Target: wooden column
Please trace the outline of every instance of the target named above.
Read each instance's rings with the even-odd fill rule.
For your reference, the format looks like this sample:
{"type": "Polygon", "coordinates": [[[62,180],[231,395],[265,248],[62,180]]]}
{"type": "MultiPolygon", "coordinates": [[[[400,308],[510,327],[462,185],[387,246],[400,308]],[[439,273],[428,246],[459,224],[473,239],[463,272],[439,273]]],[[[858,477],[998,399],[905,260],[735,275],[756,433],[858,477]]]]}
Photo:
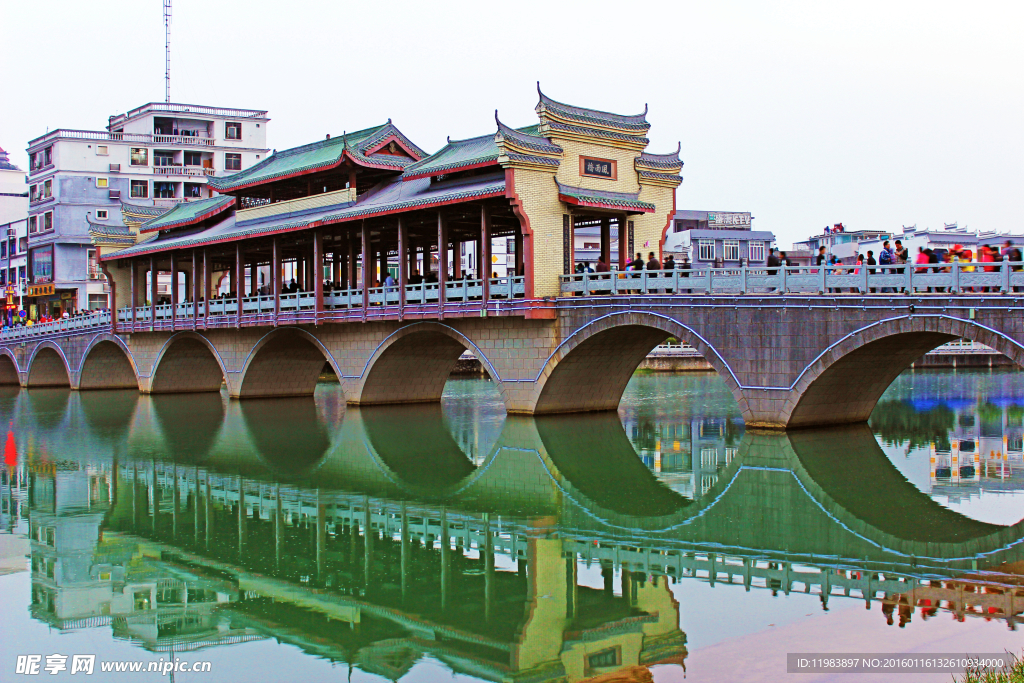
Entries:
{"type": "Polygon", "coordinates": [[[348,236],[348,263],[347,261],[348,275],[347,280],[348,288],[356,288],[359,284],[357,281],[357,271],[356,267],[357,251],[358,248],[355,234],[351,232],[348,236]]]}
{"type": "Polygon", "coordinates": [[[624,270],[630,259],[628,241],[628,233],[627,216],[624,214],[618,217],[618,237],[619,247],[618,252],[619,270],[624,270]]]}
{"type": "Polygon", "coordinates": [[[273,297],[274,313],[274,326],[277,326],[280,309],[281,273],[279,238],[275,235],[272,239],[272,250],[270,280],[271,293],[273,297]]]}
{"type": "Polygon", "coordinates": [[[515,268],[514,275],[525,275],[524,242],[524,237],[521,227],[516,229],[514,238],[515,242],[515,268]]]}
{"type": "Polygon", "coordinates": [[[332,252],[332,275],[331,277],[332,285],[340,285],[343,280],[342,269],[341,265],[345,249],[346,243],[342,242],[340,243],[336,243],[332,252]]]}
{"type": "Polygon", "coordinates": [[[155,257],[151,256],[150,261],[150,324],[151,330],[155,328],[155,311],[156,299],[158,288],[158,274],[156,270],[156,266],[155,257]]]}
{"type": "Polygon", "coordinates": [[[369,303],[369,289],[370,285],[369,266],[371,256],[370,251],[370,242],[369,227],[364,219],[361,223],[361,270],[362,302],[363,320],[366,321],[367,310],[369,303]]]}
{"type": "Polygon", "coordinates": [[[443,318],[443,314],[445,302],[448,260],[448,248],[447,223],[444,218],[443,214],[439,211],[437,216],[438,234],[438,271],[437,275],[438,283],[438,314],[439,318],[443,318]]]}
{"type": "Polygon", "coordinates": [[[322,230],[316,229],[313,235],[313,288],[315,296],[315,305],[314,309],[315,313],[314,323],[318,325],[324,308],[323,265],[324,260],[323,247],[323,235],[322,230]]]}
{"type": "Polygon", "coordinates": [[[137,308],[139,288],[138,277],[138,263],[133,259],[129,259],[129,262],[131,270],[131,317],[133,332],[137,319],[137,308]]]}
{"type": "Polygon", "coordinates": [[[489,299],[489,290],[491,271],[491,221],[489,212],[486,205],[481,205],[481,233],[480,238],[479,261],[481,270],[482,284],[482,299],[485,304],[489,299]]]}
{"type": "Polygon", "coordinates": [[[241,325],[242,312],[243,306],[242,302],[244,295],[244,261],[240,242],[236,242],[236,255],[234,273],[235,279],[232,283],[235,290],[237,311],[236,309],[236,327],[240,329],[241,325]]]}
{"type": "Polygon", "coordinates": [[[600,240],[601,240],[600,253],[603,262],[610,267],[610,219],[606,217],[601,219],[600,240]]]}
{"type": "Polygon", "coordinates": [[[258,258],[249,264],[250,279],[249,296],[256,296],[259,292],[259,281],[258,258]]]}
{"type": "Polygon", "coordinates": [[[191,295],[193,306],[193,329],[195,329],[199,310],[199,295],[200,289],[199,276],[197,268],[197,257],[196,250],[192,249],[191,286],[191,295]]]}
{"type": "Polygon", "coordinates": [[[399,276],[398,280],[399,294],[399,308],[400,318],[406,301],[406,288],[409,277],[409,258],[408,228],[406,223],[399,215],[397,220],[398,234],[398,268],[399,276]]]}
{"type": "Polygon", "coordinates": [[[171,252],[170,257],[171,279],[171,314],[172,330],[176,328],[176,306],[178,302],[178,274],[176,253],[171,252]]]}
{"type": "Polygon", "coordinates": [[[204,248],[202,255],[202,277],[203,307],[204,329],[206,327],[209,314],[209,305],[211,285],[210,279],[211,277],[207,249],[204,248]]]}
{"type": "Polygon", "coordinates": [[[461,257],[462,255],[461,251],[463,242],[456,239],[452,244],[453,258],[452,268],[453,278],[455,280],[461,279],[462,275],[462,261],[461,257]]]}

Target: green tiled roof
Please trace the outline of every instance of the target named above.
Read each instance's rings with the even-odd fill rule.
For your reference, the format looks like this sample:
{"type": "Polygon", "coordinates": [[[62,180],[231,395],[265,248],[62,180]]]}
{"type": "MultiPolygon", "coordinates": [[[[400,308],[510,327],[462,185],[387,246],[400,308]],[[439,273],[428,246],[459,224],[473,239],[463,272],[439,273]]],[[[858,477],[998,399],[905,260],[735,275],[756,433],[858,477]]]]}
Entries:
{"type": "MultiPolygon", "coordinates": [[[[513,129],[498,121],[496,112],[495,119],[499,130],[495,133],[462,140],[448,140],[446,146],[436,153],[407,167],[403,176],[407,180],[419,178],[497,163],[499,153],[497,138],[503,136],[522,146],[535,151],[559,155],[563,150],[539,134],[539,125],[533,125],[518,129],[513,129]]],[[[559,162],[549,159],[538,162],[557,166],[559,162]]]]}
{"type": "Polygon", "coordinates": [[[678,144],[677,150],[671,153],[663,154],[656,154],[645,152],[636,158],[635,166],[654,169],[669,169],[677,167],[682,167],[683,163],[679,156],[681,149],[681,143],[678,144]]]}
{"type": "Polygon", "coordinates": [[[560,197],[569,198],[571,203],[585,206],[606,207],[616,207],[630,209],[645,213],[652,212],[656,209],[655,205],[638,199],[639,193],[626,193],[575,187],[562,184],[555,180],[560,197]]]}
{"type": "Polygon", "coordinates": [[[170,210],[168,207],[144,206],[121,201],[121,207],[122,213],[137,216],[148,216],[153,217],[161,215],[170,210]]]}
{"type": "Polygon", "coordinates": [[[209,185],[219,191],[226,192],[283,178],[317,171],[335,166],[341,163],[346,154],[357,164],[400,171],[411,163],[408,159],[386,155],[367,156],[366,152],[393,135],[417,156],[423,157],[426,153],[410,141],[389,121],[385,124],[297,147],[275,153],[251,167],[228,176],[208,178],[209,185]]]}
{"type": "Polygon", "coordinates": [[[544,95],[538,82],[537,86],[538,94],[540,99],[537,108],[538,113],[549,111],[557,116],[577,122],[584,125],[600,125],[618,128],[624,130],[633,131],[637,134],[642,134],[649,130],[650,126],[646,119],[647,109],[646,105],[643,113],[636,115],[622,115],[598,110],[579,107],[558,102],[544,95]]]}
{"type": "Polygon", "coordinates": [[[150,220],[140,226],[140,232],[148,232],[189,225],[211,217],[229,208],[236,201],[233,196],[224,195],[193,202],[181,202],[165,213],[150,220]]]}
{"type": "Polygon", "coordinates": [[[448,139],[446,146],[434,154],[420,161],[410,165],[405,169],[404,178],[408,180],[451,171],[457,169],[493,163],[497,163],[498,150],[494,133],[464,140],[454,140],[448,139]]]}
{"type": "Polygon", "coordinates": [[[88,229],[91,238],[95,241],[101,241],[107,245],[117,245],[130,246],[135,244],[135,236],[125,225],[116,223],[110,224],[96,221],[87,217],[88,229]]]}

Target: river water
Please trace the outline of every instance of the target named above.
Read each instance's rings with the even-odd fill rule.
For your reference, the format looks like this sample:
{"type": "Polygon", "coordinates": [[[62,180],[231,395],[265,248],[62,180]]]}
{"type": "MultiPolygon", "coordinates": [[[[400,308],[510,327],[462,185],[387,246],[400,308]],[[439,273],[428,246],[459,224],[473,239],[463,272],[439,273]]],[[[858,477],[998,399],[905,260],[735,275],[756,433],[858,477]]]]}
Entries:
{"type": "MultiPolygon", "coordinates": [[[[1024,610],[1024,462],[1021,457],[1024,384],[1016,371],[926,372],[902,374],[884,396],[868,425],[782,434],[748,431],[725,384],[712,374],[637,374],[616,413],[535,418],[506,415],[492,383],[477,379],[450,379],[441,405],[347,409],[337,384],[321,384],[314,399],[228,401],[225,395],[141,396],[134,392],[1,391],[0,418],[7,425],[0,515],[0,681],[33,679],[15,674],[19,655],[42,655],[39,678],[75,681],[72,655],[96,655],[94,681],[579,681],[624,670],[622,680],[773,681],[786,679],[786,653],[943,653],[1020,651],[1024,645],[1015,624],[1024,610]],[[174,674],[100,672],[111,662],[179,662],[174,674]],[[210,672],[184,671],[180,663],[210,662],[210,672]]],[[[799,681],[890,680],[890,676],[799,674],[799,681]]],[[[949,674],[903,674],[899,681],[950,680],[949,674]]]]}

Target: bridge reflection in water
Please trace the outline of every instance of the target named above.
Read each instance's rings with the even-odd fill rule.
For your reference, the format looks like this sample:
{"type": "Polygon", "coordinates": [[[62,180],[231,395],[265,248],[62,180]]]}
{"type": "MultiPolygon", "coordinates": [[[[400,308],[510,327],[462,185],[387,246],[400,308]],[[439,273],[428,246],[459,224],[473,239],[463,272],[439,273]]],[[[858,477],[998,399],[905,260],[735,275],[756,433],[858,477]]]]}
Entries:
{"type": "Polygon", "coordinates": [[[1003,620],[1013,629],[1024,608],[1024,523],[1004,526],[974,521],[934,502],[896,471],[867,426],[793,433],[735,433],[733,456],[717,465],[715,479],[686,497],[661,482],[638,456],[617,415],[506,417],[492,444],[470,459],[438,406],[349,408],[342,420],[329,400],[297,399],[229,403],[220,397],[141,396],[129,392],[84,393],[38,390],[0,396],[0,417],[20,427],[17,458],[3,474],[3,516],[9,529],[25,514],[31,539],[32,615],[60,629],[103,627],[154,652],[179,653],[230,643],[276,637],[309,653],[397,680],[426,653],[460,672],[491,680],[579,680],[632,665],[683,664],[688,651],[671,585],[692,580],[741,589],[812,593],[826,610],[831,601],[854,597],[904,626],[919,608],[925,618],[938,611],[1003,620]]]}

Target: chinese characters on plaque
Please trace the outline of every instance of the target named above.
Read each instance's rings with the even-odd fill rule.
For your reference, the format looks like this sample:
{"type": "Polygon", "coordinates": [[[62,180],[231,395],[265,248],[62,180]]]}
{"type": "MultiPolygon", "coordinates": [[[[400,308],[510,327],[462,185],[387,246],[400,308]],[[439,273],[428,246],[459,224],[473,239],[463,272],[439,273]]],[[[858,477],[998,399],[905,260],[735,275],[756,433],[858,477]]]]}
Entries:
{"type": "Polygon", "coordinates": [[[581,174],[584,175],[604,178],[615,179],[616,175],[615,162],[612,160],[581,157],[581,174]]]}

